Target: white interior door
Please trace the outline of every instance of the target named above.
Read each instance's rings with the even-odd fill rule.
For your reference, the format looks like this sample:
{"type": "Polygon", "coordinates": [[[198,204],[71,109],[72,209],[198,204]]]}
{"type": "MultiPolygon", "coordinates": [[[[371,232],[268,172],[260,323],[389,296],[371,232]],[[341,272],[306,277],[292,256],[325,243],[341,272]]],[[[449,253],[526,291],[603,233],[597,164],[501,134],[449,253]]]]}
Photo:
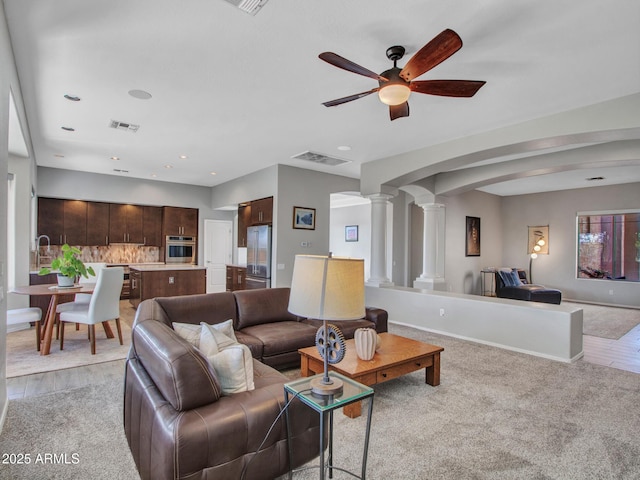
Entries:
{"type": "Polygon", "coordinates": [[[226,290],[226,265],[232,263],[232,247],[233,237],[232,233],[233,223],[230,221],[212,220],[205,220],[204,225],[204,259],[207,272],[207,284],[206,293],[222,292],[226,290]]]}

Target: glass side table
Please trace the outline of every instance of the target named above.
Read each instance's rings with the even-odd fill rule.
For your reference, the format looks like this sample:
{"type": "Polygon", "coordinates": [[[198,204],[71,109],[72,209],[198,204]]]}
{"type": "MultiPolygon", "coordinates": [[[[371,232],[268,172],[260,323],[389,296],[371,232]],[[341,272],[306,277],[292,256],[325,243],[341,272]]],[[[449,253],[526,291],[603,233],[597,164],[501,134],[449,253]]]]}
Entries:
{"type": "MultiPolygon", "coordinates": [[[[373,404],[374,390],[336,372],[329,372],[329,376],[339,378],[344,382],[343,394],[327,396],[318,396],[311,393],[310,383],[312,379],[323,374],[303,378],[284,384],[285,404],[289,402],[290,395],[296,396],[305,404],[320,414],[320,467],[308,467],[302,468],[320,468],[320,480],[325,480],[327,469],[329,473],[329,478],[333,478],[333,469],[342,471],[362,480],[366,480],[366,468],[373,404]],[[351,472],[333,465],[333,412],[337,409],[369,397],[369,403],[361,471],[361,477],[351,472]],[[328,435],[328,456],[325,461],[325,429],[328,435]]],[[[285,412],[289,453],[289,462],[291,462],[292,454],[292,445],[290,439],[290,427],[288,410],[285,412]]],[[[289,473],[289,479],[292,478],[293,471],[290,464],[289,473]]]]}

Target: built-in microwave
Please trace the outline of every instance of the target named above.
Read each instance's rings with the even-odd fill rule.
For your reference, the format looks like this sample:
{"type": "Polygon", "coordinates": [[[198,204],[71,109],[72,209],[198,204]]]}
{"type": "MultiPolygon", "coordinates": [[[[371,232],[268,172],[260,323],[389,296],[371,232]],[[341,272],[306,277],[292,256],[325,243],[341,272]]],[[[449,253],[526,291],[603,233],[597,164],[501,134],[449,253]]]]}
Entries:
{"type": "Polygon", "coordinates": [[[172,263],[177,263],[196,264],[196,237],[186,236],[166,236],[165,261],[167,264],[172,263]]]}

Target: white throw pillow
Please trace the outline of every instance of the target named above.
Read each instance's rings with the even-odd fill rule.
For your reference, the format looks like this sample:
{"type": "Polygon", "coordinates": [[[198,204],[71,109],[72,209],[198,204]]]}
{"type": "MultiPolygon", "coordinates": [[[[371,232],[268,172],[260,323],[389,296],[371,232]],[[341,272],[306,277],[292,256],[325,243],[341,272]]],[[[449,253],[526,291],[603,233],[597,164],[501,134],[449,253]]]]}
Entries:
{"type": "Polygon", "coordinates": [[[213,367],[220,383],[223,395],[227,395],[255,389],[253,378],[253,362],[250,350],[246,345],[239,344],[235,344],[227,347],[217,354],[206,356],[213,367]]]}
{"type": "Polygon", "coordinates": [[[200,328],[199,349],[207,356],[216,354],[223,350],[227,347],[238,343],[233,331],[232,320],[227,321],[220,324],[211,325],[201,321],[200,328]],[[229,326],[230,324],[231,332],[229,332],[229,326]]]}
{"type": "MultiPolygon", "coordinates": [[[[173,322],[172,326],[175,332],[181,337],[197,348],[200,348],[200,342],[202,329],[202,325],[208,325],[203,323],[198,325],[186,323],[173,322]]],[[[210,325],[209,326],[222,333],[233,341],[237,343],[233,327],[233,320],[230,319],[226,321],[216,324],[210,325]]]]}
{"type": "Polygon", "coordinates": [[[235,338],[231,338],[222,333],[226,327],[218,325],[211,325],[201,322],[200,350],[207,358],[217,373],[224,395],[255,389],[253,377],[253,361],[250,349],[245,345],[238,343],[235,338]],[[230,349],[231,353],[225,353],[230,349]]]}
{"type": "Polygon", "coordinates": [[[197,348],[199,348],[200,339],[202,327],[199,325],[190,324],[173,322],[172,325],[175,332],[181,337],[197,348]]]}

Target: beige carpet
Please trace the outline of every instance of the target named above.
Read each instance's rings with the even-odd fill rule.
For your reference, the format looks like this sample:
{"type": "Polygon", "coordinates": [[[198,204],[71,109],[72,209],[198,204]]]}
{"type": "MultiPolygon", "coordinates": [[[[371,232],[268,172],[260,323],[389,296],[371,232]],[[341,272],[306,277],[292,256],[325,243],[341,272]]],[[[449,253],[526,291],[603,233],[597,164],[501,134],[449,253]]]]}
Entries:
{"type": "Polygon", "coordinates": [[[135,311],[128,301],[121,301],[120,307],[123,336],[123,345],[119,344],[114,320],[110,322],[115,338],[107,339],[101,326],[96,327],[96,354],[92,355],[90,351],[90,345],[87,335],[87,327],[81,325],[80,330],[76,331],[74,325],[66,325],[64,350],[59,350],[59,341],[53,339],[50,354],[46,356],[40,355],[35,346],[36,340],[34,328],[8,333],[6,338],[7,354],[7,364],[6,368],[7,378],[100,363],[125,358],[128,353],[131,335],[131,326],[135,311]]]}
{"type": "Polygon", "coordinates": [[[563,301],[562,303],[583,309],[583,334],[602,338],[615,339],[619,339],[640,323],[640,309],[620,308],[573,302],[567,302],[563,301]]]}
{"type": "MultiPolygon", "coordinates": [[[[376,386],[367,472],[369,480],[636,480],[640,478],[640,416],[637,412],[640,395],[640,375],[578,361],[567,364],[390,324],[390,332],[445,347],[442,355],[441,386],[435,387],[424,384],[424,371],[418,371],[376,386]]],[[[138,478],[122,429],[123,384],[121,379],[113,379],[105,383],[43,396],[10,401],[0,444],[0,452],[79,454],[80,463],[60,465],[31,464],[23,465],[0,464],[0,479],[25,480],[133,480],[138,478]]],[[[362,455],[365,415],[352,420],[339,413],[334,416],[335,440],[334,454],[337,466],[358,472],[362,455]]],[[[318,478],[318,469],[296,474],[295,480],[314,480],[318,478]]],[[[343,472],[335,472],[334,480],[353,479],[343,472]]]]}

